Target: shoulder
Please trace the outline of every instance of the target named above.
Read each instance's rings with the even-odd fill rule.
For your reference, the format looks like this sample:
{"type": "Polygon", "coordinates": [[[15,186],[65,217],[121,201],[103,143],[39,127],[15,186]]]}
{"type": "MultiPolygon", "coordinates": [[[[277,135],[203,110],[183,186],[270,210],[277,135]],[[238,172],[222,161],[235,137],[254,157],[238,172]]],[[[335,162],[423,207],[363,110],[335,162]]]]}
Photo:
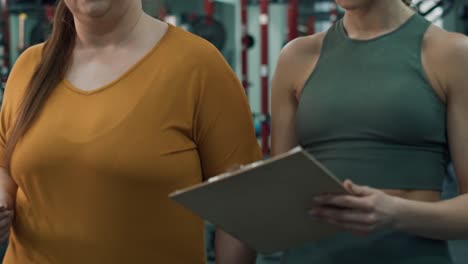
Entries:
{"type": "Polygon", "coordinates": [[[18,101],[20,97],[21,99],[23,93],[29,84],[30,80],[34,73],[41,60],[42,52],[44,44],[40,44],[31,47],[26,50],[19,56],[14,65],[9,75],[7,83],[5,90],[5,96],[6,100],[18,101]]]}
{"type": "Polygon", "coordinates": [[[184,63],[183,65],[190,68],[197,67],[224,66],[228,66],[222,54],[216,47],[206,40],[181,28],[175,27],[170,28],[172,36],[171,40],[170,47],[174,55],[174,59],[184,63]]]}
{"type": "Polygon", "coordinates": [[[439,80],[445,83],[446,89],[453,87],[452,83],[459,80],[468,81],[466,74],[466,70],[468,67],[468,37],[461,34],[446,31],[436,26],[431,26],[427,32],[424,41],[423,48],[424,56],[428,58],[434,71],[439,73],[439,80]]]}
{"type": "Polygon", "coordinates": [[[32,68],[30,67],[35,68],[36,65],[40,63],[41,58],[43,49],[45,44],[44,43],[32,46],[27,49],[19,56],[14,65],[14,67],[19,68],[27,67],[32,68]]]}
{"type": "Polygon", "coordinates": [[[424,38],[424,48],[435,56],[439,58],[454,59],[460,56],[464,57],[468,57],[468,38],[464,35],[459,33],[449,32],[437,26],[432,25],[428,30],[424,38]]]}
{"type": "Polygon", "coordinates": [[[280,56],[281,62],[286,63],[291,63],[297,59],[307,60],[313,57],[318,57],[320,54],[322,46],[326,33],[320,33],[305,37],[301,37],[294,40],[290,42],[283,48],[280,56]]]}
{"type": "Polygon", "coordinates": [[[326,32],[320,33],[305,37],[298,38],[288,43],[282,50],[277,65],[275,77],[275,81],[284,84],[282,89],[291,89],[292,92],[299,94],[309,76],[314,69],[319,59],[326,34],[326,32]]]}
{"type": "Polygon", "coordinates": [[[191,85],[180,86],[180,89],[188,89],[197,94],[217,93],[222,92],[242,90],[242,86],[237,76],[220,51],[216,47],[206,40],[187,31],[181,28],[172,27],[171,30],[172,37],[168,46],[170,50],[167,55],[171,61],[170,67],[174,67],[170,71],[177,74],[176,78],[180,80],[190,81],[191,85]]]}
{"type": "Polygon", "coordinates": [[[25,50],[17,59],[13,66],[11,71],[9,75],[8,82],[11,83],[15,83],[15,85],[8,85],[11,86],[22,86],[21,83],[28,82],[28,83],[41,60],[42,52],[44,44],[40,44],[31,47],[25,50]]]}

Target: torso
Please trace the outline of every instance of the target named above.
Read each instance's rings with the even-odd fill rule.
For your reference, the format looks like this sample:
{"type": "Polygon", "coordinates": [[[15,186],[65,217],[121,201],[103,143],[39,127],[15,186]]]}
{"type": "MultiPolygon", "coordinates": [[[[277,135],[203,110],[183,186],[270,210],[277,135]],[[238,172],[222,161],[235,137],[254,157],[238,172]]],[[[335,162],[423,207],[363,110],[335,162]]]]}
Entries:
{"type": "MultiPolygon", "coordinates": [[[[323,32],[312,36],[305,37],[297,41],[296,45],[295,64],[291,64],[290,67],[296,68],[290,71],[296,74],[292,79],[297,80],[290,92],[294,94],[298,105],[301,98],[301,94],[310,75],[315,69],[320,56],[320,53],[326,32],[323,32]]],[[[437,49],[441,47],[444,38],[446,33],[445,31],[435,26],[431,26],[426,33],[424,38],[422,56],[423,66],[426,72],[427,77],[433,88],[435,93],[438,95],[442,102],[446,102],[447,89],[444,84],[443,77],[437,75],[438,69],[445,67],[439,63],[437,56],[433,56],[438,53],[437,49]]],[[[391,195],[400,197],[412,200],[434,202],[440,200],[441,191],[389,189],[384,189],[385,192],[391,195]]]]}
{"type": "MultiPolygon", "coordinates": [[[[138,61],[137,69],[127,73],[116,82],[112,72],[103,69],[107,76],[98,82],[87,83],[87,78],[70,79],[81,87],[91,84],[93,89],[113,81],[102,90],[90,92],[71,88],[69,83],[60,83],[51,95],[36,122],[29,130],[27,135],[17,147],[12,160],[12,176],[19,187],[16,202],[16,218],[5,263],[144,263],[150,259],[158,259],[165,263],[201,263],[205,261],[203,246],[203,222],[168,199],[168,195],[175,190],[187,187],[201,182],[203,177],[200,160],[195,143],[191,138],[193,117],[195,110],[195,94],[199,90],[200,77],[192,72],[200,60],[191,53],[207,48],[202,42],[180,29],[172,28],[157,48],[151,50],[146,57],[138,61]],[[180,52],[181,47],[188,44],[193,46],[191,51],[180,52]],[[179,77],[196,75],[192,79],[179,77]]],[[[12,87],[23,90],[41,52],[40,48],[33,48],[17,67],[22,74],[12,76],[12,87]]],[[[88,69],[75,67],[82,73],[88,69]]]]}

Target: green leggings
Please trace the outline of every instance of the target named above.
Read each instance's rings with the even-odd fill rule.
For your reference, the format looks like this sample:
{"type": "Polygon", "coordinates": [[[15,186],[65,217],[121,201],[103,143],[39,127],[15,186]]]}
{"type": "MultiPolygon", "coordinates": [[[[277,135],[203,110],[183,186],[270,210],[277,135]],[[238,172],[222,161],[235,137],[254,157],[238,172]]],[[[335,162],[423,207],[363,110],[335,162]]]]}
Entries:
{"type": "Polygon", "coordinates": [[[289,250],[284,254],[281,263],[284,264],[344,264],[348,263],[371,264],[452,264],[447,242],[445,241],[427,239],[399,232],[387,231],[365,237],[359,237],[348,234],[341,234],[329,239],[315,243],[308,244],[301,247],[289,250]]]}

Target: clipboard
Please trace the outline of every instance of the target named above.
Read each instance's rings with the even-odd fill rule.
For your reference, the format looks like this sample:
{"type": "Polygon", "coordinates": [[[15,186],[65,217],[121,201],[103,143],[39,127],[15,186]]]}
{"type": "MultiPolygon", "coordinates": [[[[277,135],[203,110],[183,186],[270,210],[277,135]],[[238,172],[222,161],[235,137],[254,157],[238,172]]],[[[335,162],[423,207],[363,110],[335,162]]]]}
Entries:
{"type": "Polygon", "coordinates": [[[177,191],[169,196],[173,200],[179,203],[203,219],[213,224],[260,253],[267,254],[278,252],[332,236],[340,232],[337,228],[323,222],[311,219],[307,213],[313,202],[312,197],[326,193],[342,194],[347,193],[342,184],[336,177],[302,148],[298,147],[290,151],[268,160],[253,163],[233,172],[229,172],[215,177],[207,182],[182,190],[177,191]]]}

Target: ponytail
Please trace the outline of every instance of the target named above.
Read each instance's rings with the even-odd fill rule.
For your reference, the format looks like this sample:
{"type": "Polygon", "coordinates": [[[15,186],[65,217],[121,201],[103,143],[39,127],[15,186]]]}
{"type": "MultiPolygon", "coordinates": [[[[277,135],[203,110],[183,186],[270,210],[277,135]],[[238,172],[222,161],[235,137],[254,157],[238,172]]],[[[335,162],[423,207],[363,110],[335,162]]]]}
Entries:
{"type": "Polygon", "coordinates": [[[30,81],[18,110],[16,119],[13,125],[6,144],[6,160],[8,165],[10,165],[13,152],[17,144],[34,122],[49,96],[59,83],[63,80],[71,62],[71,57],[74,47],[76,35],[73,16],[63,0],[58,0],[54,21],[53,31],[51,36],[44,46],[41,59],[30,81]]]}

